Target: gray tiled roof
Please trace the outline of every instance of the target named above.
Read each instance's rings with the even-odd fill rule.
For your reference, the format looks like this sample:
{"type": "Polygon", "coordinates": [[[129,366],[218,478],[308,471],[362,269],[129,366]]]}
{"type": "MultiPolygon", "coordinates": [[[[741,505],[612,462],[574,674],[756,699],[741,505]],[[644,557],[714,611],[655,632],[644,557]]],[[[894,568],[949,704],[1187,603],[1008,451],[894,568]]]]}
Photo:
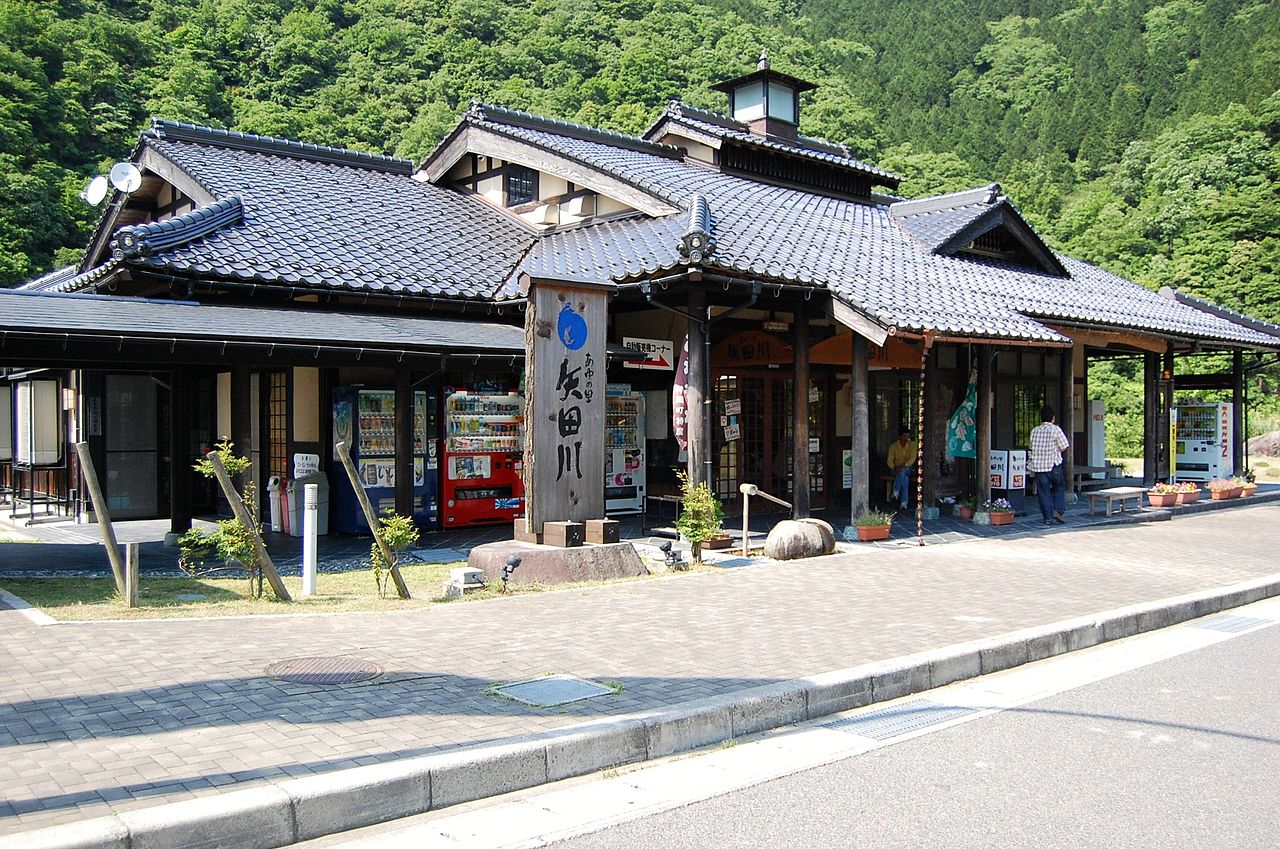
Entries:
{"type": "Polygon", "coordinates": [[[524,329],[501,324],[456,319],[416,317],[367,312],[354,313],[306,311],[296,306],[289,308],[231,306],[124,297],[0,290],[0,310],[6,330],[20,332],[78,333],[117,336],[126,330],[131,338],[182,339],[225,339],[285,344],[336,344],[386,350],[492,352],[523,352],[524,329]]]}
{"type": "MultiPolygon", "coordinates": [[[[548,150],[603,167],[635,185],[644,186],[684,208],[693,195],[703,196],[715,216],[716,249],[702,264],[769,280],[826,287],[847,303],[885,325],[912,331],[928,330],[951,335],[1053,341],[1065,339],[1041,320],[1077,321],[1188,338],[1273,346],[1271,336],[1167,299],[1150,290],[1082,262],[1054,254],[1071,277],[996,261],[934,254],[897,223],[888,206],[856,202],[718,172],[701,166],[543,131],[516,128],[523,138],[548,150]]],[[[557,271],[580,277],[594,274],[618,282],[677,268],[685,261],[677,248],[687,224],[687,214],[655,219],[641,217],[574,228],[542,237],[519,269],[552,277],[557,271]]]]}
{"type": "Polygon", "coordinates": [[[767,138],[751,132],[746,124],[724,115],[695,107],[674,99],[644,135],[648,139],[667,121],[683,125],[699,132],[736,143],[801,157],[850,169],[875,178],[880,182],[896,187],[902,178],[898,175],[857,159],[853,157],[847,146],[801,135],[796,142],[774,137],[767,138]]]}
{"type": "MultiPolygon", "coordinates": [[[[222,202],[235,195],[243,202],[243,221],[224,225],[202,238],[129,260],[137,265],[180,273],[307,288],[327,288],[469,298],[487,298],[534,241],[534,233],[509,217],[451,191],[412,178],[407,161],[158,121],[142,140],[189,174],[222,202]]],[[[146,225],[153,239],[164,225],[146,225]]]]}
{"type": "Polygon", "coordinates": [[[77,266],[69,265],[49,272],[17,287],[19,290],[32,291],[57,291],[59,287],[74,279],[78,273],[77,266]]]}

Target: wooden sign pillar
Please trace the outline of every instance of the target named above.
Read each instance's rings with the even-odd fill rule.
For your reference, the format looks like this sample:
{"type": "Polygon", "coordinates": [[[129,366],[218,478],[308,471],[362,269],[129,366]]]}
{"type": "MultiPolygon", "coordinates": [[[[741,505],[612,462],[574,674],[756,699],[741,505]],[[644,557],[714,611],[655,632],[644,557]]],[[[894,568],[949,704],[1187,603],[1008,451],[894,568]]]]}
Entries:
{"type": "Polygon", "coordinates": [[[535,539],[541,535],[545,522],[582,521],[604,517],[604,474],[607,300],[613,285],[578,281],[531,278],[524,276],[521,282],[529,301],[526,311],[526,400],[523,471],[525,499],[524,533],[535,539]]]}

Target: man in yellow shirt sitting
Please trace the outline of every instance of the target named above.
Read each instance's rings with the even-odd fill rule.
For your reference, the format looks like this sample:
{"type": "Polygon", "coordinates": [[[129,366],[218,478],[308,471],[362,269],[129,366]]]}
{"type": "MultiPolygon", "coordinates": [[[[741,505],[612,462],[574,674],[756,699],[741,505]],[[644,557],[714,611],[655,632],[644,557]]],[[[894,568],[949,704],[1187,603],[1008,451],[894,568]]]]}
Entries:
{"type": "Polygon", "coordinates": [[[887,463],[893,474],[892,497],[899,502],[903,510],[907,509],[910,498],[910,479],[918,456],[918,446],[912,438],[912,431],[904,428],[899,433],[898,440],[891,445],[888,451],[887,463]]]}

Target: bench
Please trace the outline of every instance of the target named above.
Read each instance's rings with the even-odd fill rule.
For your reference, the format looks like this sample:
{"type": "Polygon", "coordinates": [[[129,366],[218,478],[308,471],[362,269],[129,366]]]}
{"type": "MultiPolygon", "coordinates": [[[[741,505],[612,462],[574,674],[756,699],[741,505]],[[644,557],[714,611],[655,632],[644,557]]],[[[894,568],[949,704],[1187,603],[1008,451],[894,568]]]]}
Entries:
{"type": "Polygon", "coordinates": [[[1105,501],[1105,515],[1111,516],[1115,503],[1119,502],[1118,512],[1125,512],[1125,502],[1130,499],[1136,500],[1135,507],[1141,507],[1141,499],[1147,490],[1143,487],[1122,486],[1102,489],[1084,493],[1089,499],[1089,516],[1094,515],[1096,505],[1098,501],[1105,501]]]}
{"type": "Polygon", "coordinates": [[[1112,477],[1111,468],[1107,466],[1075,466],[1073,470],[1073,484],[1076,492],[1096,487],[1106,487],[1106,481],[1112,477]],[[1101,479],[1093,478],[1094,474],[1101,474],[1105,477],[1101,479]]]}

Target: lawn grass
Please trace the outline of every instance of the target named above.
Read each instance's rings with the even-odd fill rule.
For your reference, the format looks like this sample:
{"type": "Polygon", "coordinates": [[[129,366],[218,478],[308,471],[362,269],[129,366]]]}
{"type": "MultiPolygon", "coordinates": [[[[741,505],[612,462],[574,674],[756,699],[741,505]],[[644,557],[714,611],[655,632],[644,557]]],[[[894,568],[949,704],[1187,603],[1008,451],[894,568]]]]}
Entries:
{"type": "MultiPolygon", "coordinates": [[[[0,587],[59,621],[152,619],[372,611],[377,612],[396,612],[458,601],[442,598],[441,589],[451,570],[466,563],[414,564],[402,566],[401,572],[413,598],[404,601],[395,596],[393,587],[389,598],[379,598],[370,570],[318,575],[316,595],[302,598],[300,577],[283,577],[284,584],[293,598],[290,603],[276,601],[265,584],[263,598],[252,598],[246,577],[143,577],[139,585],[139,607],[131,609],[122,604],[111,577],[21,578],[0,578],[0,587]],[[204,598],[182,598],[197,595],[204,598]]],[[[511,583],[510,595],[594,586],[621,581],[646,580],[649,576],[553,585],[511,583]]],[[[466,594],[466,601],[503,596],[500,582],[493,582],[487,588],[466,594]]],[[[694,566],[692,571],[705,571],[712,567],[694,566]]]]}
{"type": "Polygon", "coordinates": [[[5,530],[0,530],[0,544],[9,543],[40,543],[39,539],[25,535],[15,531],[5,530]]]}

